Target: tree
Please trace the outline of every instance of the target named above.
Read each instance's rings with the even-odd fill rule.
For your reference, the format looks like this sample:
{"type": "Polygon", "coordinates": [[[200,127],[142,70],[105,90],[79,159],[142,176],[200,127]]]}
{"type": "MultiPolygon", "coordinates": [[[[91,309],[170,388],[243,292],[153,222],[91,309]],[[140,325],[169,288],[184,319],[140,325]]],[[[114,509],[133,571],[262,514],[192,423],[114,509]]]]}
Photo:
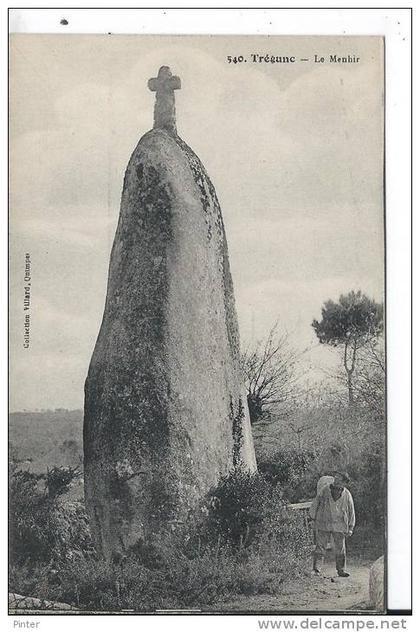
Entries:
{"type": "Polygon", "coordinates": [[[356,292],[352,291],[345,295],[340,295],[338,303],[329,300],[325,302],[322,308],[322,317],[321,321],[313,320],[312,325],[320,343],[343,348],[343,363],[346,374],[346,380],[348,392],[348,401],[351,406],[354,402],[354,377],[359,350],[376,340],[383,331],[383,305],[363,294],[360,290],[356,292]]]}
{"type": "Polygon", "coordinates": [[[250,418],[252,424],[267,418],[273,409],[291,400],[298,377],[297,372],[297,362],[300,355],[290,344],[286,333],[279,334],[277,322],[270,331],[265,341],[259,341],[253,349],[248,348],[242,355],[242,364],[247,390],[247,396],[250,418]]]}

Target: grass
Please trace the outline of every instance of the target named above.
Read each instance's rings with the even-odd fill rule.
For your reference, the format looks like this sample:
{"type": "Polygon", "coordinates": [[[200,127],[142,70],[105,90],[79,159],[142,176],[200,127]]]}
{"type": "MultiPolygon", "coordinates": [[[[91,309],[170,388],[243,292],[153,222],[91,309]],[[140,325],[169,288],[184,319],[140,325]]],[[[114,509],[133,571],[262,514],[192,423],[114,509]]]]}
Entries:
{"type": "Polygon", "coordinates": [[[127,609],[143,612],[172,608],[201,608],[229,600],[238,595],[276,594],[280,592],[284,583],[288,580],[299,576],[307,564],[304,560],[294,560],[286,553],[267,549],[263,550],[236,551],[229,547],[208,547],[194,557],[189,557],[178,548],[166,549],[157,568],[148,568],[135,556],[126,558],[116,565],[91,557],[80,556],[57,564],[44,564],[17,566],[12,567],[10,575],[11,591],[51,601],[58,601],[70,604],[87,611],[111,611],[127,609]]]}

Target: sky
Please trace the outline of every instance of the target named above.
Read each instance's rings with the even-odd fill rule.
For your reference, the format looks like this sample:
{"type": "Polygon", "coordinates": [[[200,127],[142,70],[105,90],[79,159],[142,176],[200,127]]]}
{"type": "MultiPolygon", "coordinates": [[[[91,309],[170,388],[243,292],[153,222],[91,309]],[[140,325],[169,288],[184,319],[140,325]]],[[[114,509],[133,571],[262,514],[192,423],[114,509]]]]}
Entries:
{"type": "Polygon", "coordinates": [[[318,345],[310,322],[320,316],[322,303],[357,288],[379,301],[383,300],[384,271],[383,228],[383,57],[381,37],[349,37],[137,36],[11,35],[10,123],[10,410],[83,407],[83,387],[103,312],[110,252],[117,224],[124,171],[138,139],[152,127],[154,97],[146,83],[165,64],[181,77],[182,88],[176,92],[178,133],[200,157],[215,186],[225,222],[242,345],[247,346],[265,337],[275,321],[297,349],[310,348],[304,359],[313,368],[330,367],[333,354],[318,345]],[[26,252],[31,260],[30,346],[24,348],[24,282],[26,252]],[[310,60],[293,64],[254,62],[252,56],[265,54],[310,60]],[[329,63],[329,54],[360,56],[359,63],[329,63]],[[227,56],[242,55],[248,62],[228,64],[227,56]],[[326,58],[326,63],[315,63],[314,55],[326,58]]]}

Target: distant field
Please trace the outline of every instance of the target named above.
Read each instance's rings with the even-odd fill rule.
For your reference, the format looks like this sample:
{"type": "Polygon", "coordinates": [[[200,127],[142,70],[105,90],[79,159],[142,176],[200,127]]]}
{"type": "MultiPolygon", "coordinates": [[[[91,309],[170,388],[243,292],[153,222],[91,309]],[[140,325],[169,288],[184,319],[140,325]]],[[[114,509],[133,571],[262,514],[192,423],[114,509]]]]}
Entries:
{"type": "MultiPolygon", "coordinates": [[[[18,412],[10,414],[9,429],[9,439],[13,456],[19,463],[19,467],[36,472],[45,472],[48,467],[59,466],[75,466],[83,462],[83,445],[82,441],[83,423],[83,411],[59,409],[39,412],[18,412]]],[[[299,447],[298,436],[292,431],[289,423],[273,418],[274,423],[263,428],[253,427],[254,440],[257,456],[264,452],[270,452],[286,447],[299,447]]],[[[305,427],[305,435],[301,435],[308,447],[316,443],[316,435],[320,433],[320,429],[331,415],[326,414],[322,417],[320,411],[300,411],[294,415],[293,422],[298,426],[305,427]],[[311,432],[316,429],[315,433],[311,432]]],[[[333,425],[337,428],[337,423],[334,419],[333,425]]]]}
{"type": "Polygon", "coordinates": [[[20,469],[28,469],[37,473],[43,472],[54,466],[72,466],[81,465],[83,458],[82,440],[83,410],[70,411],[61,409],[56,411],[32,412],[21,412],[11,413],[9,419],[9,439],[11,454],[14,460],[18,461],[20,469]]]}

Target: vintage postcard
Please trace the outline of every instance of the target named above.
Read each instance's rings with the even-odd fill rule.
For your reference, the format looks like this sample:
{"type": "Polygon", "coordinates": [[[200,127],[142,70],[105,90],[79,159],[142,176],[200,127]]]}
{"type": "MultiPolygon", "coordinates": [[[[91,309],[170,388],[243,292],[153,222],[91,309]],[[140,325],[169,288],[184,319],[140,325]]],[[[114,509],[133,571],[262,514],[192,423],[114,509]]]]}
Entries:
{"type": "Polygon", "coordinates": [[[386,451],[384,320],[384,40],[378,36],[197,36],[12,34],[10,38],[10,534],[9,605],[11,613],[385,613],[386,451]]]}

